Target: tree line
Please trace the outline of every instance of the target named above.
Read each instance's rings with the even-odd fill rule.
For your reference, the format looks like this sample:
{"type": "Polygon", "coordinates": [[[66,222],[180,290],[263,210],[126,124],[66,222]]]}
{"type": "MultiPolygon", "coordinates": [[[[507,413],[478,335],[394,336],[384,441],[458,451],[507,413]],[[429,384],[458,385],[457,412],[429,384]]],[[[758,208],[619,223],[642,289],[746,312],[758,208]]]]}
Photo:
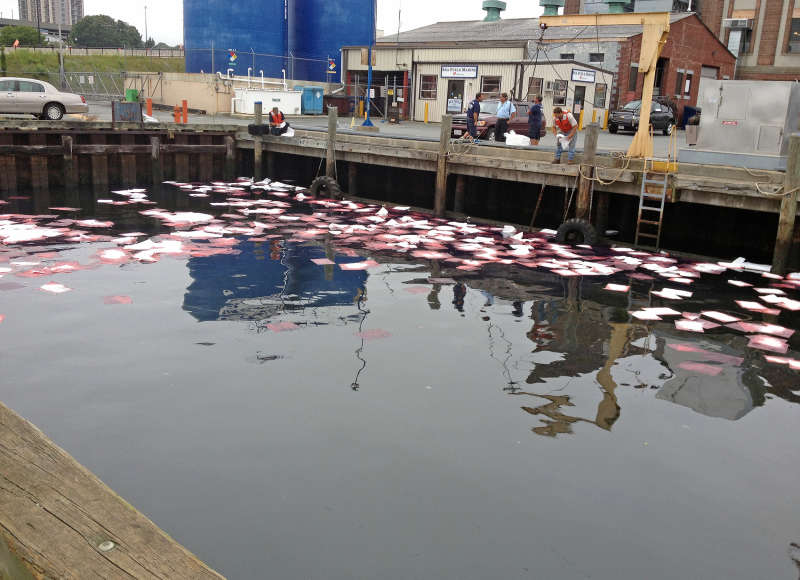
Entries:
{"type": "MultiPolygon", "coordinates": [[[[152,37],[144,41],[137,28],[121,20],[116,20],[106,15],[90,15],[83,18],[74,25],[67,41],[67,45],[78,48],[116,48],[139,49],[148,48],[162,49],[174,48],[162,43],[156,44],[152,37]]],[[[17,45],[23,47],[44,46],[49,44],[39,31],[32,27],[22,26],[8,26],[0,29],[0,46],[13,46],[17,45]]]]}

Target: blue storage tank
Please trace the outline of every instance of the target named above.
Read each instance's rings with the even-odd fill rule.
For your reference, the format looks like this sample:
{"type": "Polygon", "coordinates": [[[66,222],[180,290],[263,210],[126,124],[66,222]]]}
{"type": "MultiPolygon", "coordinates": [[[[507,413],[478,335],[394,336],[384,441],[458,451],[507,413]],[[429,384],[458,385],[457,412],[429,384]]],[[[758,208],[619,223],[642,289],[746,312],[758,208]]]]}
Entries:
{"type": "Polygon", "coordinates": [[[339,74],[341,66],[340,49],[344,46],[366,46],[374,41],[376,6],[376,0],[289,0],[289,73],[293,79],[302,80],[340,82],[339,74]],[[336,61],[336,75],[327,74],[327,57],[336,61]]]}
{"type": "Polygon", "coordinates": [[[184,0],[184,37],[186,60],[186,72],[226,73],[227,69],[232,68],[235,75],[246,76],[248,67],[252,67],[254,76],[259,76],[259,71],[263,70],[266,77],[278,78],[282,76],[282,69],[287,69],[288,29],[288,0],[184,0]]]}

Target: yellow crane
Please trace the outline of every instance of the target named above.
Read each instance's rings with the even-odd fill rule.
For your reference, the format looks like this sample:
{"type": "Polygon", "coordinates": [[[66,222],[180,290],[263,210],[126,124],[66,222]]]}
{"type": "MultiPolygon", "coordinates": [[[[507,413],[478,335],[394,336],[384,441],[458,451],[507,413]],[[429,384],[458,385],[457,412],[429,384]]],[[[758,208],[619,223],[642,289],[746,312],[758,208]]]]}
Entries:
{"type": "Polygon", "coordinates": [[[649,130],[649,123],[656,71],[656,64],[668,36],[670,25],[670,15],[667,11],[658,13],[627,13],[591,14],[552,16],[541,16],[539,21],[548,27],[575,26],[642,25],[643,30],[638,72],[645,74],[640,111],[640,123],[636,134],[628,150],[628,158],[653,158],[653,142],[649,130]]]}

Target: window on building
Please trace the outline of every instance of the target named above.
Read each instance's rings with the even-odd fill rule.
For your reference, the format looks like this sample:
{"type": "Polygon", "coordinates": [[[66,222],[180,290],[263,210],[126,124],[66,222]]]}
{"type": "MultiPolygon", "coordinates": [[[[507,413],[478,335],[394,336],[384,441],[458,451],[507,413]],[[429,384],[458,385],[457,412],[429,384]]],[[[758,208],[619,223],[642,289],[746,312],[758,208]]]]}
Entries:
{"type": "Polygon", "coordinates": [[[683,86],[684,72],[679,70],[676,74],[675,97],[679,99],[683,93],[683,86]]]}
{"type": "Polygon", "coordinates": [[[638,75],[638,64],[636,65],[631,65],[629,75],[628,91],[632,91],[635,92],[637,87],[638,75]]]}
{"type": "Polygon", "coordinates": [[[536,96],[542,94],[543,84],[543,78],[531,77],[529,81],[527,96],[527,101],[533,101],[536,96]]]}
{"type": "Polygon", "coordinates": [[[792,18],[791,20],[789,41],[788,50],[790,52],[800,52],[800,18],[792,18]]]}
{"type": "MultiPolygon", "coordinates": [[[[740,51],[742,53],[748,53],[748,54],[752,52],[752,39],[753,29],[746,29],[742,31],[740,51]]],[[[799,52],[800,51],[800,47],[798,47],[799,52]]],[[[800,40],[800,37],[797,38],[800,40]]]]}
{"type": "Polygon", "coordinates": [[[604,53],[589,53],[589,62],[604,62],[604,57],[605,57],[604,53]]]}
{"type": "Polygon", "coordinates": [[[501,83],[501,77],[497,76],[483,76],[481,82],[481,92],[488,95],[497,95],[500,93],[501,83]]]}
{"type": "Polygon", "coordinates": [[[554,80],[554,85],[553,106],[565,106],[567,101],[567,90],[568,84],[566,80],[554,80]]]}
{"type": "Polygon", "coordinates": [[[560,55],[560,59],[563,60],[574,60],[575,58],[575,54],[573,53],[561,53],[560,55]]]}
{"type": "Polygon", "coordinates": [[[689,99],[690,97],[692,84],[693,74],[692,72],[687,72],[685,75],[683,91],[683,99],[689,99]]]}
{"type": "Polygon", "coordinates": [[[438,77],[435,75],[422,75],[420,81],[420,99],[435,100],[437,96],[438,77]]]}
{"type": "Polygon", "coordinates": [[[607,89],[607,84],[599,83],[595,84],[594,97],[594,102],[593,104],[595,108],[605,108],[606,103],[607,89]]]}

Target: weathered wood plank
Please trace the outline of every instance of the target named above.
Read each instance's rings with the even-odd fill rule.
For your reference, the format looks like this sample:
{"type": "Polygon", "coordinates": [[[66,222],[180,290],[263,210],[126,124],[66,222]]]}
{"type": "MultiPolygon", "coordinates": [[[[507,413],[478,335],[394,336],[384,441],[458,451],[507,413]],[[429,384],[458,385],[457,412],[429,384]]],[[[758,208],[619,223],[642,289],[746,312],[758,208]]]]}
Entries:
{"type": "MultiPolygon", "coordinates": [[[[30,156],[31,186],[34,193],[40,193],[49,191],[49,182],[48,163],[47,156],[38,155],[30,156]]],[[[31,146],[45,146],[47,138],[45,134],[32,134],[28,136],[31,146]]]]}
{"type": "MultiPolygon", "coordinates": [[[[208,182],[213,178],[214,162],[213,156],[209,153],[205,152],[199,152],[196,148],[201,146],[205,147],[212,146],[212,136],[202,135],[196,138],[198,145],[191,145],[192,151],[199,154],[195,159],[197,164],[198,176],[198,180],[202,182],[208,182]]],[[[224,151],[224,145],[219,145],[219,152],[224,151]]]]}
{"type": "MultiPolygon", "coordinates": [[[[120,158],[121,180],[124,187],[134,187],[137,181],[136,168],[136,157],[132,154],[122,153],[120,158]]],[[[131,146],[135,145],[135,136],[124,133],[120,136],[121,146],[131,146]]]]}
{"type": "MultiPolygon", "coordinates": [[[[174,157],[175,163],[175,181],[187,182],[190,178],[190,167],[188,154],[180,152],[176,152],[174,157]]],[[[174,139],[176,145],[187,145],[188,137],[182,134],[175,134],[174,139]]]]}
{"type": "MultiPolygon", "coordinates": [[[[16,157],[9,155],[0,155],[0,191],[10,195],[14,195],[18,192],[18,188],[16,164],[16,157]]],[[[0,132],[0,147],[13,144],[13,135],[6,133],[0,132]]]]}
{"type": "MultiPolygon", "coordinates": [[[[97,190],[107,187],[109,183],[109,179],[108,158],[107,154],[102,154],[91,157],[92,177],[92,185],[97,190]]],[[[91,134],[90,139],[93,144],[99,146],[106,147],[106,136],[102,134],[91,134]]],[[[73,151],[79,147],[74,145],[73,151]]]]}
{"type": "MultiPolygon", "coordinates": [[[[79,155],[112,155],[116,154],[125,155],[148,154],[151,146],[140,144],[117,145],[109,144],[103,145],[97,144],[81,144],[73,146],[73,153],[79,155]]],[[[59,156],[63,154],[63,146],[53,145],[0,145],[0,155],[8,154],[23,155],[38,155],[59,156]]],[[[166,153],[213,153],[220,154],[225,152],[225,145],[202,145],[174,144],[165,144],[162,149],[166,153]]],[[[99,135],[104,138],[104,133],[99,135]]]]}
{"type": "Polygon", "coordinates": [[[0,535],[12,552],[32,573],[35,578],[99,578],[222,579],[220,575],[209,568],[116,494],[30,423],[0,403],[0,535]]]}

